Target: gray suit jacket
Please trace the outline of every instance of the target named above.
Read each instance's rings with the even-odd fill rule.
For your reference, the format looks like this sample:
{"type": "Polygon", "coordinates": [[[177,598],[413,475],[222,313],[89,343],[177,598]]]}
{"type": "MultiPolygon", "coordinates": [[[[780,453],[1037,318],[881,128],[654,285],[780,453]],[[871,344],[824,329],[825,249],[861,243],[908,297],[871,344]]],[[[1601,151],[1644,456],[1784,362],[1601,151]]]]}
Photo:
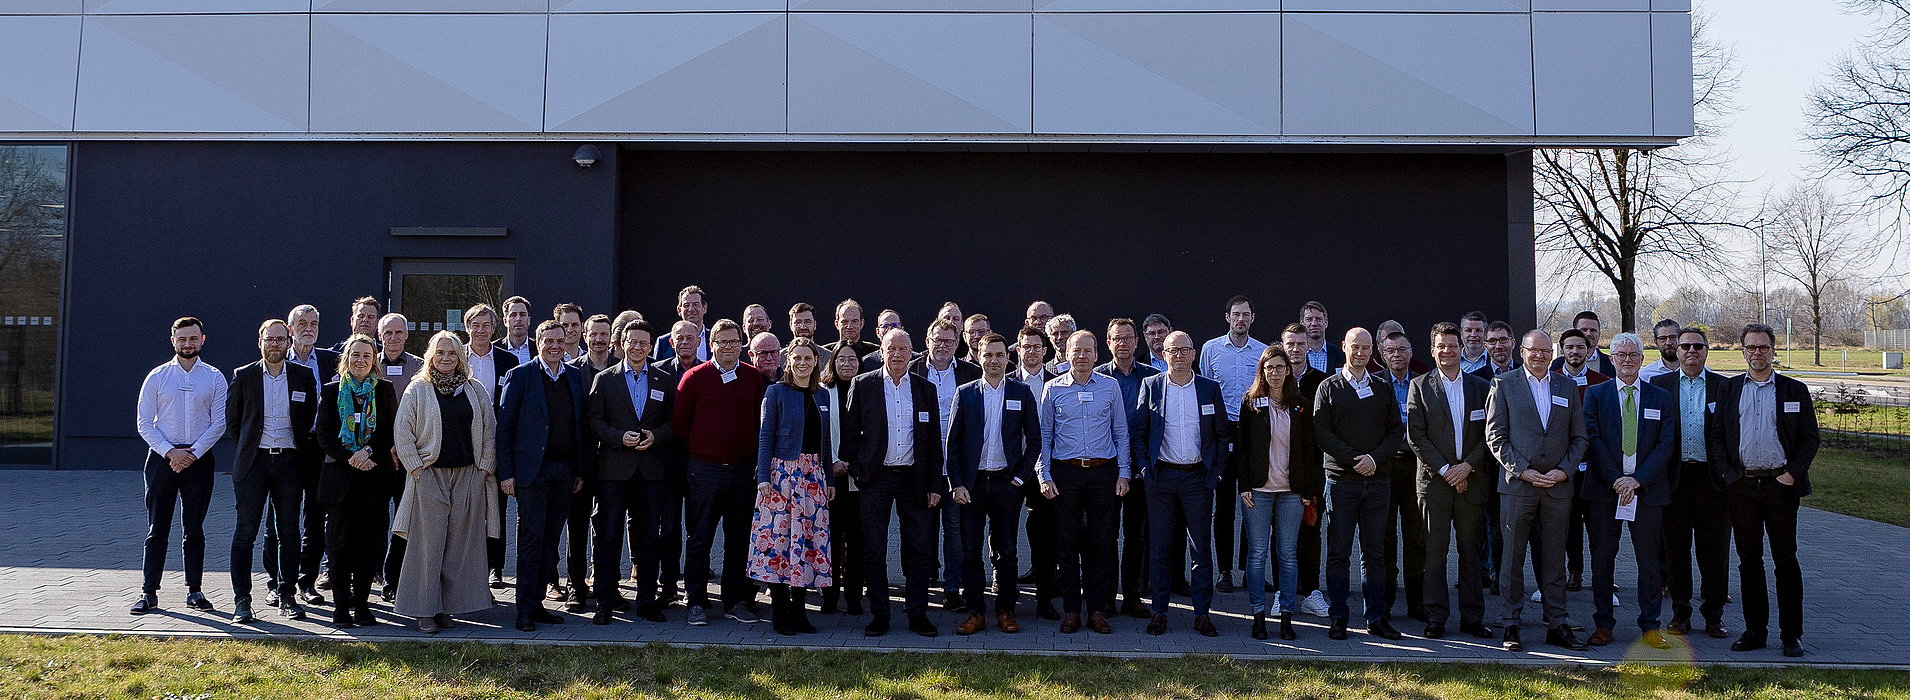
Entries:
{"type": "Polygon", "coordinates": [[[1473,413],[1485,411],[1489,386],[1486,381],[1470,374],[1461,374],[1465,415],[1452,417],[1445,388],[1440,372],[1436,370],[1410,379],[1407,403],[1408,422],[1406,440],[1419,462],[1416,482],[1419,492],[1434,487],[1451,488],[1439,474],[1441,468],[1462,462],[1471,466],[1464,498],[1471,503],[1482,504],[1492,482],[1489,472],[1491,465],[1486,456],[1485,420],[1472,420],[1473,413]],[[1455,421],[1464,426],[1465,451],[1461,453],[1453,443],[1455,421]]]}
{"type": "Polygon", "coordinates": [[[1499,493],[1506,494],[1571,499],[1577,488],[1571,479],[1588,446],[1584,414],[1576,383],[1560,374],[1548,372],[1551,399],[1546,406],[1537,406],[1528,385],[1527,373],[1522,370],[1498,376],[1493,381],[1487,408],[1487,445],[1501,466],[1499,493]],[[1568,479],[1548,488],[1539,488],[1518,478],[1527,469],[1546,472],[1556,469],[1563,471],[1568,479]],[[1538,410],[1548,410],[1547,424],[1541,428],[1538,410]]]}

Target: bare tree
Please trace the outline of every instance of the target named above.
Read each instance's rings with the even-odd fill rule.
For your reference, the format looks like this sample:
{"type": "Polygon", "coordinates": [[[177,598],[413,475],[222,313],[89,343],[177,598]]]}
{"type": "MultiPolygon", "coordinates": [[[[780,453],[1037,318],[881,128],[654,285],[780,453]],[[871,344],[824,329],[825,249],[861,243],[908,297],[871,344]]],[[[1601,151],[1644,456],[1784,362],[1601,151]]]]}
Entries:
{"type": "Polygon", "coordinates": [[[1805,136],[1813,141],[1824,173],[1854,176],[1869,192],[1871,203],[1897,207],[1899,214],[1910,213],[1910,0],[1842,0],[1848,10],[1873,14],[1882,20],[1879,31],[1836,60],[1829,80],[1815,87],[1806,104],[1811,121],[1805,136]]]}
{"type": "Polygon", "coordinates": [[[1808,310],[1812,323],[1814,364],[1823,365],[1821,355],[1826,316],[1825,304],[1826,298],[1858,274],[1864,266],[1860,263],[1870,249],[1869,242],[1852,224],[1858,219],[1852,208],[1839,200],[1819,182],[1795,184],[1770,207],[1773,216],[1765,227],[1767,244],[1775,272],[1799,285],[1808,299],[1808,310]]]}
{"type": "Polygon", "coordinates": [[[1616,295],[1622,330],[1636,331],[1641,266],[1719,268],[1723,255],[1720,232],[1743,228],[1737,208],[1738,194],[1726,172],[1727,154],[1713,140],[1735,108],[1731,101],[1738,79],[1733,52],[1705,38],[1706,17],[1700,16],[1694,20],[1694,85],[1695,135],[1679,145],[1661,149],[1540,149],[1535,152],[1535,200],[1536,242],[1542,258],[1570,265],[1587,264],[1607,281],[1616,295]]]}

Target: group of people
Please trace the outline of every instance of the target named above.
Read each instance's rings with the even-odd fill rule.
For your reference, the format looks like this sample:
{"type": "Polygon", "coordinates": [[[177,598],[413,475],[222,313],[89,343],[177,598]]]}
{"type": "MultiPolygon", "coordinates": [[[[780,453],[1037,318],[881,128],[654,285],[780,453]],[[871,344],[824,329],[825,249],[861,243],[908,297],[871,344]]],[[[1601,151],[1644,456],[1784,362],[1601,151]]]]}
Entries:
{"type": "Polygon", "coordinates": [[[155,610],[174,507],[184,504],[187,606],[212,610],[202,591],[204,523],[220,436],[236,438],[232,472],[239,511],[231,558],[237,622],[252,622],[252,544],[265,524],[266,604],[297,620],[331,591],[334,625],[375,624],[368,601],[375,592],[430,634],[490,605],[504,582],[507,501],[516,499],[516,628],[563,623],[546,600],[610,625],[619,611],[656,623],[684,593],[687,624],[763,621],[758,584],[769,587],[769,618],[778,634],[814,633],[807,596],[820,591],[820,613],[873,614],[865,634],[886,635],[892,619],[888,538],[897,526],[908,629],[935,637],[929,591],[940,585],[944,608],[965,614],[956,633],[1018,632],[1019,584],[1033,584],[1037,617],[1108,635],[1112,615],[1146,618],[1148,634],[1165,634],[1174,596],[1191,598],[1194,632],[1214,637],[1213,594],[1232,592],[1237,561],[1256,639],[1295,639],[1294,613],[1327,616],[1331,640],[1348,636],[1353,543],[1359,543],[1362,619],[1369,635],[1398,640],[1391,613],[1400,591],[1427,639],[1446,636],[1455,588],[1461,633],[1520,650],[1529,550],[1547,643],[1574,650],[1613,642],[1620,534],[1630,528],[1642,643],[1661,648],[1692,630],[1694,551],[1703,633],[1723,639],[1730,540],[1739,548],[1744,629],[1733,650],[1766,647],[1765,539],[1775,565],[1782,652],[1800,656],[1802,580],[1796,557],[1796,516],[1818,440],[1809,390],[1773,370],[1773,330],[1753,323],[1737,335],[1750,371],[1732,378],[1707,370],[1708,332],[1662,320],[1650,340],[1621,332],[1601,351],[1599,317],[1587,311],[1556,337],[1468,314],[1428,330],[1429,366],[1397,322],[1347,330],[1329,344],[1326,307],[1308,301],[1272,345],[1252,338],[1253,302],[1239,295],[1226,302],[1227,333],[1200,345],[1161,315],[1110,319],[1101,338],[1038,300],[1011,337],[950,301],[915,340],[892,309],[879,312],[874,342],[863,339],[863,307],[852,299],[835,305],[836,341],[820,344],[814,307],[791,307],[785,344],[760,305],[707,325],[703,289],[683,288],[667,335],[632,310],[610,317],[563,303],[538,324],[523,297],[465,310],[461,330],[432,334],[421,357],[405,352],[410,323],[367,296],[352,304],[352,334],[329,349],[317,347],[319,311],[308,304],[258,326],[259,359],[226,376],[199,359],[206,327],[190,316],[172,323],[173,358],[147,375],[138,401],[150,525],[137,615],[155,610]],[[1589,637],[1566,611],[1566,592],[1582,588],[1588,544],[1594,609],[1589,637]],[[1484,616],[1487,595],[1502,599],[1496,634],[1484,616]],[[634,601],[619,586],[624,573],[634,578],[634,601]],[[1673,618],[1659,623],[1668,591],[1673,618]]]}

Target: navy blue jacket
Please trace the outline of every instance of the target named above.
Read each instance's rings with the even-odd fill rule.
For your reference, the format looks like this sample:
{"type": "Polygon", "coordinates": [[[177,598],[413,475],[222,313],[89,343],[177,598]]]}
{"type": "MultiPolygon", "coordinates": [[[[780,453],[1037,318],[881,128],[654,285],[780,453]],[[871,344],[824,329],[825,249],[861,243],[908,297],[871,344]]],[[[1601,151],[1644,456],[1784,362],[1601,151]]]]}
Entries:
{"type": "MultiPolygon", "coordinates": [[[[1637,493],[1641,505],[1659,507],[1670,505],[1672,493],[1671,467],[1678,453],[1679,405],[1666,390],[1641,380],[1637,397],[1639,413],[1636,465],[1632,478],[1640,483],[1637,493]]],[[[1580,497],[1594,502],[1617,503],[1618,496],[1611,484],[1624,476],[1622,465],[1622,397],[1619,390],[1620,383],[1616,379],[1587,388],[1584,398],[1588,444],[1586,453],[1587,475],[1579,483],[1580,497]]]]}
{"type": "MultiPolygon", "coordinates": [[[[1809,387],[1797,380],[1777,373],[1776,397],[1779,404],[1776,419],[1777,436],[1786,458],[1785,471],[1793,476],[1795,493],[1800,497],[1812,494],[1808,471],[1820,446],[1820,437],[1809,387]]],[[[1707,426],[1707,453],[1714,478],[1727,487],[1743,477],[1744,466],[1739,447],[1741,432],[1740,402],[1743,390],[1751,380],[1747,372],[1727,379],[1718,394],[1715,411],[1707,426]]]]}
{"type": "Polygon", "coordinates": [[[806,399],[816,404],[819,417],[824,424],[820,430],[820,447],[817,453],[826,474],[832,467],[827,461],[832,448],[830,433],[827,424],[830,408],[824,394],[829,389],[818,387],[816,391],[807,393],[778,382],[769,385],[762,400],[759,427],[756,473],[758,483],[769,483],[771,476],[771,457],[791,462],[801,456],[805,425],[805,411],[801,402],[806,399]]]}
{"type": "MultiPolygon", "coordinates": [[[[1165,431],[1167,381],[1169,376],[1163,372],[1142,379],[1136,405],[1145,416],[1133,426],[1140,432],[1130,433],[1130,444],[1134,446],[1133,465],[1141,474],[1144,481],[1151,486],[1157,482],[1158,476],[1155,468],[1165,431]]],[[[1198,407],[1200,452],[1207,469],[1208,488],[1216,488],[1226,464],[1224,458],[1229,430],[1227,413],[1222,403],[1219,384],[1213,380],[1195,374],[1194,386],[1198,407]]]]}
{"type": "MultiPolygon", "coordinates": [[[[1009,475],[1025,484],[1035,481],[1034,467],[1040,452],[1040,426],[1035,395],[1027,385],[1004,376],[1002,380],[1003,406],[1001,415],[1002,445],[1009,475]]],[[[983,378],[959,386],[953,405],[946,460],[951,487],[971,488],[975,482],[983,449],[986,427],[986,410],[983,400],[983,378]]]]}
{"type": "MultiPolygon", "coordinates": [[[[514,367],[507,373],[501,390],[496,441],[497,477],[499,481],[517,479],[525,485],[535,480],[544,460],[544,450],[550,432],[543,385],[545,376],[541,358],[514,367]]],[[[581,478],[588,470],[589,454],[586,450],[585,436],[589,423],[586,402],[588,394],[583,371],[565,363],[561,376],[570,386],[574,406],[574,434],[568,438],[574,441],[579,468],[574,474],[581,478]]]]}

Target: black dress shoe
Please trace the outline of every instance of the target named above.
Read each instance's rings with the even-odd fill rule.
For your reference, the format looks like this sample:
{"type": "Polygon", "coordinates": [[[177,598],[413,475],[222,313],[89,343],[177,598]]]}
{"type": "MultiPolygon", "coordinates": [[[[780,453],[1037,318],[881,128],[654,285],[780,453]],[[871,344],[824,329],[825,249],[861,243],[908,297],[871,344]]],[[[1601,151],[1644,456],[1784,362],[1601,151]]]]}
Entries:
{"type": "Polygon", "coordinates": [[[1548,631],[1546,642],[1552,645],[1575,651],[1584,651],[1589,649],[1589,645],[1577,638],[1571,629],[1563,624],[1548,631]]]}
{"type": "Polygon", "coordinates": [[[584,598],[576,594],[573,589],[572,593],[565,602],[565,611],[572,613],[582,613],[586,611],[588,606],[584,598]]]}
{"type": "Polygon", "coordinates": [[[1422,606],[1409,606],[1407,613],[1407,618],[1422,622],[1428,622],[1430,618],[1429,612],[1422,606]]]}
{"type": "Polygon", "coordinates": [[[1393,628],[1387,620],[1381,620],[1376,622],[1368,624],[1365,628],[1369,634],[1389,640],[1398,640],[1403,637],[1402,633],[1393,628]]]}
{"type": "Polygon", "coordinates": [[[1569,592],[1577,592],[1582,590],[1582,574],[1578,573],[1570,573],[1566,583],[1566,590],[1569,592]]]}
{"type": "Polygon", "coordinates": [[[233,620],[235,624],[251,624],[254,619],[249,599],[241,598],[235,601],[234,607],[233,620]]]}
{"type": "Polygon", "coordinates": [[[1428,623],[1422,636],[1427,639],[1440,639],[1444,637],[1445,633],[1445,627],[1444,623],[1428,623]]]}
{"type": "Polygon", "coordinates": [[[1215,587],[1216,592],[1221,593],[1233,593],[1236,589],[1230,571],[1222,573],[1216,582],[1215,587]]]}
{"type": "Polygon", "coordinates": [[[1723,625],[1721,621],[1706,623],[1705,632],[1708,637],[1719,639],[1723,639],[1728,637],[1728,631],[1723,625]]]}
{"type": "Polygon", "coordinates": [[[1519,627],[1515,625],[1505,627],[1502,640],[1502,648],[1511,652],[1520,652],[1523,648],[1520,638],[1519,627]]]}
{"type": "Polygon", "coordinates": [[[1260,612],[1255,614],[1253,623],[1251,629],[1251,635],[1253,639],[1260,640],[1265,640],[1269,638],[1265,613],[1260,612]]]}
{"type": "Polygon", "coordinates": [[[928,618],[925,614],[909,615],[909,629],[919,635],[926,637],[935,637],[939,635],[939,630],[928,618]]]}
{"type": "Polygon", "coordinates": [[[132,605],[129,612],[134,615],[142,615],[158,609],[158,605],[157,598],[155,593],[147,593],[140,596],[132,605]]]}
{"type": "Polygon", "coordinates": [[[1347,638],[1347,622],[1343,619],[1334,619],[1332,622],[1328,632],[1328,638],[1332,640],[1343,640],[1347,638]]]}
{"type": "Polygon", "coordinates": [[[324,605],[327,600],[312,587],[301,587],[296,595],[299,602],[304,605],[324,605]]]}
{"type": "Polygon", "coordinates": [[[1120,611],[1124,614],[1139,619],[1150,619],[1153,615],[1150,606],[1142,602],[1136,598],[1128,598],[1122,606],[1120,611]]]}
{"type": "Polygon", "coordinates": [[[1156,636],[1164,634],[1168,627],[1168,622],[1167,617],[1163,614],[1155,614],[1152,618],[1145,630],[1147,634],[1156,636]]]}
{"type": "Polygon", "coordinates": [[[1784,637],[1781,639],[1782,647],[1782,655],[1786,657],[1802,657],[1805,653],[1801,646],[1799,638],[1793,637],[1784,637]]]}
{"type": "Polygon", "coordinates": [[[1468,623],[1462,623],[1460,627],[1461,632],[1480,639],[1489,639],[1494,636],[1489,627],[1482,623],[1478,622],[1472,622],[1468,623]]]}
{"type": "Polygon", "coordinates": [[[1741,652],[1762,649],[1767,646],[1767,636],[1747,631],[1737,640],[1732,643],[1730,647],[1732,651],[1741,652]]]}
{"type": "Polygon", "coordinates": [[[883,636],[889,631],[890,625],[890,616],[886,615],[875,615],[871,622],[865,627],[864,634],[868,637],[878,637],[883,636]]]}
{"type": "Polygon", "coordinates": [[[340,629],[349,629],[355,627],[349,606],[340,605],[334,608],[331,620],[334,627],[340,629]]]}
{"type": "Polygon", "coordinates": [[[290,620],[301,621],[306,619],[306,610],[296,602],[282,601],[279,608],[282,615],[290,620]]]}
{"type": "Polygon", "coordinates": [[[522,632],[534,632],[536,628],[535,624],[529,616],[524,614],[520,614],[516,617],[515,628],[522,632]]]}
{"type": "Polygon", "coordinates": [[[352,608],[351,612],[354,623],[360,626],[372,626],[377,624],[377,620],[368,606],[361,604],[352,608]]]}
{"type": "Polygon", "coordinates": [[[1039,618],[1052,621],[1061,619],[1061,614],[1054,606],[1052,602],[1044,600],[1038,604],[1036,613],[1039,618]]]}
{"type": "Polygon", "coordinates": [[[209,600],[200,591],[191,591],[186,598],[186,606],[192,609],[202,611],[210,611],[214,609],[209,600]]]}
{"type": "Polygon", "coordinates": [[[648,602],[636,606],[634,614],[638,617],[647,621],[656,622],[663,622],[667,619],[664,614],[660,605],[654,602],[648,602]]]}
{"type": "Polygon", "coordinates": [[[611,623],[613,619],[613,612],[608,606],[600,606],[597,612],[592,616],[592,625],[607,625],[611,623]]]}
{"type": "Polygon", "coordinates": [[[529,612],[530,619],[535,622],[545,624],[562,624],[565,619],[546,609],[540,608],[535,608],[529,612]]]}
{"type": "Polygon", "coordinates": [[[1665,625],[1664,632],[1673,635],[1682,636],[1688,634],[1691,628],[1690,619],[1687,614],[1686,616],[1674,616],[1672,620],[1665,625]]]}
{"type": "Polygon", "coordinates": [[[946,593],[943,607],[947,610],[954,612],[966,612],[967,605],[963,598],[958,592],[951,591],[946,593]]]}
{"type": "Polygon", "coordinates": [[[1195,619],[1193,627],[1195,631],[1203,636],[1211,638],[1219,636],[1218,630],[1213,624],[1209,615],[1198,615],[1195,619]]]}

